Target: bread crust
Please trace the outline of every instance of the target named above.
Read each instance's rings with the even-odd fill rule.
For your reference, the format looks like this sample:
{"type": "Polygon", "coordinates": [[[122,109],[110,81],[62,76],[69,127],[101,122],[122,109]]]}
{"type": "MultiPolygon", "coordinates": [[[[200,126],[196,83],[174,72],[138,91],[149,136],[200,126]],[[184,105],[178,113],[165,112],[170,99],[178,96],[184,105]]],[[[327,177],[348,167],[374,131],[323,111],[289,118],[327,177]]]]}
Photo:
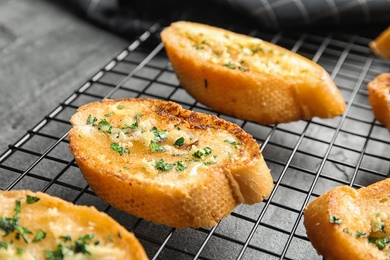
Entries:
{"type": "Polygon", "coordinates": [[[390,130],[390,73],[384,73],[379,75],[367,85],[369,96],[369,101],[371,105],[375,118],[386,127],[390,130]]]}
{"type": "Polygon", "coordinates": [[[375,40],[370,42],[369,45],[369,46],[374,53],[380,57],[384,59],[390,60],[390,26],[380,34],[375,40]]]}
{"type": "MultiPolygon", "coordinates": [[[[116,208],[159,224],[164,224],[178,228],[191,227],[202,227],[213,226],[225,216],[229,215],[236,206],[241,203],[253,204],[259,202],[269,195],[273,187],[272,177],[260,151],[259,146],[253,138],[236,125],[213,116],[186,110],[176,103],[158,100],[146,99],[129,99],[107,100],[88,104],[79,108],[77,113],[72,116],[71,122],[73,126],[69,133],[70,148],[82,173],[89,184],[98,196],[116,208]],[[167,152],[151,152],[149,148],[149,140],[137,150],[138,141],[134,141],[129,153],[121,156],[107,148],[111,142],[104,133],[96,132],[86,135],[82,133],[89,114],[101,115],[109,112],[119,104],[124,107],[123,114],[112,120],[112,124],[116,121],[121,122],[128,116],[133,117],[135,113],[141,113],[140,126],[149,122],[154,123],[141,131],[147,133],[151,127],[155,126],[159,129],[169,129],[168,140],[170,133],[190,133],[196,141],[190,146],[179,150],[189,154],[182,157],[175,157],[167,152]],[[161,157],[167,162],[182,160],[183,164],[188,165],[187,169],[181,172],[174,170],[162,172],[147,168],[149,161],[155,162],[161,157]],[[210,156],[215,156],[217,161],[207,166],[192,160],[187,149],[198,149],[209,145],[213,150],[210,156]],[[231,145],[217,140],[219,135],[233,136],[240,144],[238,149],[232,148],[231,153],[235,156],[225,156],[221,154],[213,154],[218,145],[226,145],[219,150],[228,149],[231,145]],[[123,170],[125,166],[129,166],[128,170],[123,170]]],[[[134,132],[128,136],[135,136],[134,132]]]]}
{"type": "Polygon", "coordinates": [[[297,54],[275,45],[264,41],[218,28],[200,24],[180,21],[173,23],[162,31],[161,36],[168,56],[179,79],[181,84],[195,99],[219,112],[264,124],[283,123],[315,117],[329,118],[341,115],[345,109],[345,101],[327,72],[317,64],[297,54]],[[245,46],[249,48],[235,50],[233,46],[245,46]]]}
{"type": "Polygon", "coordinates": [[[28,244],[21,238],[15,239],[17,230],[5,235],[1,233],[3,231],[0,227],[0,234],[4,235],[0,241],[7,243],[7,248],[0,246],[0,259],[7,259],[15,257],[16,248],[21,248],[24,252],[19,256],[23,259],[46,259],[45,250],[52,251],[56,251],[59,244],[63,244],[64,248],[71,245],[80,237],[86,235],[94,236],[88,242],[86,249],[92,255],[78,253],[78,259],[83,259],[89,257],[94,257],[89,259],[107,259],[108,255],[112,259],[148,259],[148,258],[142,246],[135,236],[105,213],[99,211],[95,208],[91,206],[86,206],[76,205],[45,193],[38,192],[34,192],[27,190],[14,190],[10,191],[0,191],[0,200],[2,204],[0,211],[0,217],[10,218],[15,216],[16,201],[20,201],[20,213],[17,214],[18,221],[21,226],[30,230],[32,234],[27,233],[28,244]],[[40,230],[45,232],[45,237],[39,241],[32,240],[40,230]],[[39,199],[38,201],[31,204],[26,200],[27,196],[31,196],[39,199]],[[63,241],[65,236],[70,237],[71,241],[63,241]],[[93,244],[98,241],[98,245],[93,244]]]}
{"type": "Polygon", "coordinates": [[[358,190],[345,186],[337,187],[322,195],[310,203],[304,211],[304,224],[308,236],[311,242],[318,253],[326,259],[341,259],[346,260],[351,259],[389,259],[389,243],[384,243],[384,249],[380,250],[373,242],[369,243],[369,239],[382,238],[390,238],[390,179],[386,179],[369,186],[358,190]]]}

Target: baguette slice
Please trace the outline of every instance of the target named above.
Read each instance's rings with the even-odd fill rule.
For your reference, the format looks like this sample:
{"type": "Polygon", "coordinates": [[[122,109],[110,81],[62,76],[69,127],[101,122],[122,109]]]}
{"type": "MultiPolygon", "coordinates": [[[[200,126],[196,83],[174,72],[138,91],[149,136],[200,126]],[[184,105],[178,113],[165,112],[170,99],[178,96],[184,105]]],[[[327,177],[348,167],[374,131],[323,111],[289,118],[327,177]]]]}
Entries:
{"type": "Polygon", "coordinates": [[[107,100],[83,105],[71,118],[72,128],[69,133],[70,148],[83,175],[96,194],[116,208],[159,224],[164,224],[178,228],[214,226],[223,217],[229,214],[240,203],[252,204],[259,202],[269,195],[273,187],[273,182],[268,168],[263,158],[258,145],[252,137],[236,125],[213,116],[190,111],[173,102],[148,99],[131,99],[107,100]]]}
{"type": "Polygon", "coordinates": [[[386,127],[390,130],[390,73],[383,73],[376,77],[375,79],[368,83],[367,87],[369,92],[369,101],[371,105],[375,118],[386,127]]]}
{"type": "Polygon", "coordinates": [[[79,206],[50,195],[39,192],[35,193],[27,190],[14,190],[12,191],[0,191],[0,200],[1,204],[0,211],[0,259],[119,259],[148,259],[142,246],[135,236],[106,214],[88,206],[79,206]]]}
{"type": "Polygon", "coordinates": [[[374,53],[380,57],[384,59],[390,60],[390,26],[380,34],[375,40],[370,42],[369,45],[369,46],[374,53]]]}
{"type": "Polygon", "coordinates": [[[374,259],[389,259],[390,249],[390,178],[385,180],[375,183],[367,187],[356,190],[347,186],[341,186],[333,189],[317,198],[308,205],[304,212],[304,224],[309,238],[314,247],[320,255],[323,255],[325,259],[341,259],[345,260],[352,259],[356,260],[361,259],[367,260],[374,259]]]}
{"type": "Polygon", "coordinates": [[[181,21],[173,23],[162,31],[161,36],[168,56],[183,88],[197,100],[215,110],[222,113],[257,122],[261,124],[268,124],[285,123],[302,119],[309,119],[313,117],[329,118],[341,115],[345,109],[345,102],[340,92],[326,71],[319,65],[297,54],[268,42],[255,38],[202,24],[181,21]]]}

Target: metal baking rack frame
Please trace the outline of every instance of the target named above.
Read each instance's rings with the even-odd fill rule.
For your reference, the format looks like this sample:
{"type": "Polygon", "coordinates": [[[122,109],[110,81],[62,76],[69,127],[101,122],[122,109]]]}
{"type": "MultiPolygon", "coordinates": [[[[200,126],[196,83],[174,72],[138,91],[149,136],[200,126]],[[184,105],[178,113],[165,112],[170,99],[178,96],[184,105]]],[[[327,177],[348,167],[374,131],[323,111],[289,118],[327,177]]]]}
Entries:
{"type": "Polygon", "coordinates": [[[0,190],[27,189],[46,192],[77,204],[92,205],[110,215],[138,237],[151,259],[320,259],[307,237],[303,224],[303,210],[308,203],[321,194],[336,186],[343,185],[359,188],[388,177],[390,165],[390,143],[389,132],[374,119],[368,99],[366,84],[381,73],[390,72],[390,63],[373,55],[367,44],[382,31],[378,27],[378,31],[361,30],[357,33],[349,31],[335,32],[323,30],[304,33],[297,31],[273,33],[233,28],[237,31],[270,41],[300,54],[318,63],[328,71],[346,100],[347,108],[343,115],[333,119],[318,119],[275,125],[261,125],[218,114],[197,102],[181,88],[158,37],[162,27],[157,23],[139,37],[89,80],[54,109],[0,156],[0,190]],[[214,228],[186,229],[175,229],[162,225],[156,225],[115,209],[97,197],[84,180],[68,148],[67,132],[70,128],[69,118],[80,105],[106,98],[120,98],[125,97],[147,97],[175,101],[185,108],[216,115],[238,124],[262,144],[261,149],[267,163],[271,169],[275,187],[268,199],[255,205],[240,205],[214,228]]]}

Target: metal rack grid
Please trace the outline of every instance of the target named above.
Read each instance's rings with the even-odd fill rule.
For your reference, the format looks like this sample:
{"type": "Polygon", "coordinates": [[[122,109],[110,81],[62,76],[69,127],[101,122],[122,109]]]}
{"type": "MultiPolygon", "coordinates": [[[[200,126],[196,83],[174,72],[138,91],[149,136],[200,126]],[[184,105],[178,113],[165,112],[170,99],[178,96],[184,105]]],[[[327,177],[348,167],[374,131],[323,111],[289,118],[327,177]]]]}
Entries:
{"type": "Polygon", "coordinates": [[[0,156],[0,190],[27,189],[46,192],[77,204],[92,205],[110,215],[138,237],[151,259],[320,259],[307,238],[303,224],[303,209],[311,200],[330,189],[340,185],[347,185],[358,188],[386,178],[389,174],[390,164],[390,140],[388,130],[375,121],[367,97],[366,84],[380,73],[390,72],[390,64],[371,54],[368,44],[382,30],[370,31],[361,29],[359,33],[327,31],[305,32],[294,31],[273,33],[238,28],[234,30],[275,43],[309,58],[323,66],[331,75],[346,100],[347,109],[343,116],[332,119],[318,119],[275,125],[261,125],[218,114],[197,102],[181,88],[158,37],[161,27],[157,23],[120,53],[94,76],[67,98],[0,156]],[[272,172],[275,188],[267,200],[252,206],[240,205],[214,228],[186,229],[179,230],[145,221],[111,207],[97,197],[84,180],[68,148],[67,132],[70,128],[69,119],[79,106],[89,102],[100,100],[107,97],[111,98],[128,97],[147,97],[176,101],[187,109],[214,114],[238,124],[259,142],[266,161],[272,172]]]}

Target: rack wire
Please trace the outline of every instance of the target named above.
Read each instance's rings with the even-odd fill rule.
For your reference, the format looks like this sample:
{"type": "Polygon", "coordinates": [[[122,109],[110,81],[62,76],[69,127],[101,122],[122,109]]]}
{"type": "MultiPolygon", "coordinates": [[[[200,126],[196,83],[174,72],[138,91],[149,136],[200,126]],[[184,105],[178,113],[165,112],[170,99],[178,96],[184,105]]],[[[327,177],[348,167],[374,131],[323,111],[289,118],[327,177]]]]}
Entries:
{"type": "Polygon", "coordinates": [[[381,73],[390,72],[390,63],[373,56],[367,44],[384,29],[351,31],[331,31],[321,30],[313,32],[291,31],[274,33],[257,31],[242,27],[233,29],[280,45],[317,62],[328,71],[345,98],[347,106],[346,112],[341,116],[333,119],[318,119],[275,125],[262,125],[219,114],[197,102],[182,89],[169,62],[159,37],[162,26],[156,24],[143,34],[54,109],[0,156],[0,190],[27,189],[46,192],[77,204],[92,205],[98,209],[106,212],[138,237],[151,259],[320,259],[307,237],[303,224],[303,210],[310,201],[332,188],[341,185],[348,185],[355,188],[363,187],[388,177],[390,166],[390,140],[388,130],[374,119],[368,99],[366,84],[381,73]],[[262,152],[273,176],[275,187],[268,199],[255,205],[240,205],[214,228],[186,229],[177,229],[151,223],[112,208],[94,194],[83,178],[68,148],[67,133],[70,127],[69,119],[81,105],[106,98],[120,98],[125,97],[145,97],[175,101],[185,108],[216,115],[239,125],[260,143],[262,152]]]}

